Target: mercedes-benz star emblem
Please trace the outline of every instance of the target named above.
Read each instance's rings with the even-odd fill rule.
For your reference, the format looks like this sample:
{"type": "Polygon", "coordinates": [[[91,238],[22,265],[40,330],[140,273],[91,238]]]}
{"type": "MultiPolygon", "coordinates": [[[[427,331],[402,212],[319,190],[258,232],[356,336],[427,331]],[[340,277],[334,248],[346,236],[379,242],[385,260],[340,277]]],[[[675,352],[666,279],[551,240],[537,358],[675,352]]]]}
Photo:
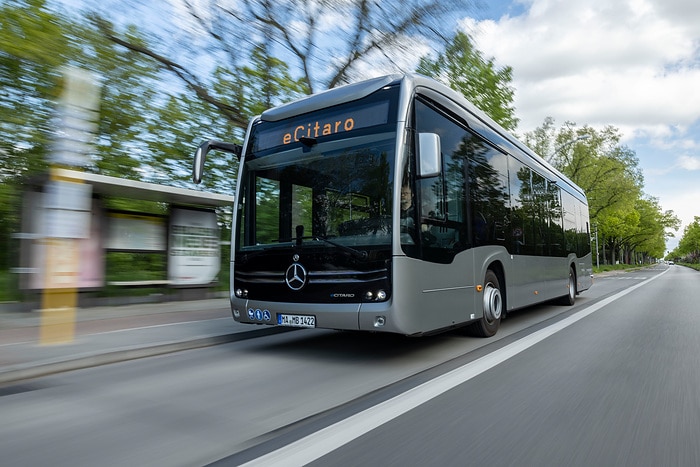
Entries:
{"type": "Polygon", "coordinates": [[[301,264],[297,263],[294,263],[290,265],[285,274],[285,279],[286,283],[290,289],[297,291],[304,287],[306,283],[307,277],[307,272],[301,264]]]}

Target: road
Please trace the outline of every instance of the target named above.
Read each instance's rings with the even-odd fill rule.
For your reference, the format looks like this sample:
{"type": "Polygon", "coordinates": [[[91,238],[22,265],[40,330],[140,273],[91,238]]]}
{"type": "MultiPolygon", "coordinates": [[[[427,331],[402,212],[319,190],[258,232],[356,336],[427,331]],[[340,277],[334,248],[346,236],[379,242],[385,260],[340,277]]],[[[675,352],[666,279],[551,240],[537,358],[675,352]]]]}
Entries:
{"type": "Polygon", "coordinates": [[[229,465],[275,465],[401,465],[700,465],[700,365],[696,364],[700,349],[700,274],[678,266],[661,267],[602,277],[572,307],[537,306],[511,314],[493,339],[478,339],[453,332],[422,338],[315,330],[302,330],[184,352],[55,375],[0,389],[0,451],[3,465],[229,465]]]}

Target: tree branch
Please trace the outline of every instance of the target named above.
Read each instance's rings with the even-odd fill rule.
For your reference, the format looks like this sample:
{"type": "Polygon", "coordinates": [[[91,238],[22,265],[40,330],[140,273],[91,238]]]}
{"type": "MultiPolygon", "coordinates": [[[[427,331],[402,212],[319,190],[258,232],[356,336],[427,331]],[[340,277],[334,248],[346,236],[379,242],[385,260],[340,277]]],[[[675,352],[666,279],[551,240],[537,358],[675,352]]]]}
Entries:
{"type": "Polygon", "coordinates": [[[94,15],[92,20],[102,34],[110,41],[129,50],[142,54],[151,58],[158,62],[161,66],[170,71],[180,78],[200,99],[214,106],[224,114],[230,121],[239,126],[245,128],[247,124],[246,119],[242,117],[239,109],[223,102],[210,94],[197,78],[184,67],[164,56],[160,55],[149,49],[140,45],[130,42],[115,35],[111,27],[107,21],[94,15]]]}

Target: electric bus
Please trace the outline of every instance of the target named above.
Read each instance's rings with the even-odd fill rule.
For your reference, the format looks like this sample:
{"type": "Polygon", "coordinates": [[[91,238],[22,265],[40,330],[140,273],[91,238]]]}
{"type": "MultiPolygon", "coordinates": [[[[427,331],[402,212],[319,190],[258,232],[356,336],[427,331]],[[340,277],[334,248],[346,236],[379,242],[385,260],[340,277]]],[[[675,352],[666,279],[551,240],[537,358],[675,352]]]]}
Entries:
{"type": "Polygon", "coordinates": [[[200,183],[206,154],[213,149],[237,153],[239,161],[233,217],[230,287],[231,312],[237,322],[264,325],[401,333],[405,335],[423,335],[463,326],[476,336],[493,336],[507,312],[551,300],[572,306],[577,295],[592,285],[592,272],[588,207],[584,191],[456,92],[425,76],[410,74],[384,76],[335,88],[266,111],[251,120],[242,145],[206,140],[195,152],[193,182],[200,183]]]}

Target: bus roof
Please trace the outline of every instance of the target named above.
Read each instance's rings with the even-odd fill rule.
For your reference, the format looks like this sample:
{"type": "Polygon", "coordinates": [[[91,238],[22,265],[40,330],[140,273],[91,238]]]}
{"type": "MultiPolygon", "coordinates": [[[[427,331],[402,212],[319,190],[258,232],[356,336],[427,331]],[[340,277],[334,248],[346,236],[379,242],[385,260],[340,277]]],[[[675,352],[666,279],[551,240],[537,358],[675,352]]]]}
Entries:
{"type": "Polygon", "coordinates": [[[298,115],[322,109],[346,102],[357,100],[367,96],[389,84],[401,79],[403,75],[388,75],[330,89],[265,111],[261,116],[261,120],[266,121],[277,121],[298,115]]]}

